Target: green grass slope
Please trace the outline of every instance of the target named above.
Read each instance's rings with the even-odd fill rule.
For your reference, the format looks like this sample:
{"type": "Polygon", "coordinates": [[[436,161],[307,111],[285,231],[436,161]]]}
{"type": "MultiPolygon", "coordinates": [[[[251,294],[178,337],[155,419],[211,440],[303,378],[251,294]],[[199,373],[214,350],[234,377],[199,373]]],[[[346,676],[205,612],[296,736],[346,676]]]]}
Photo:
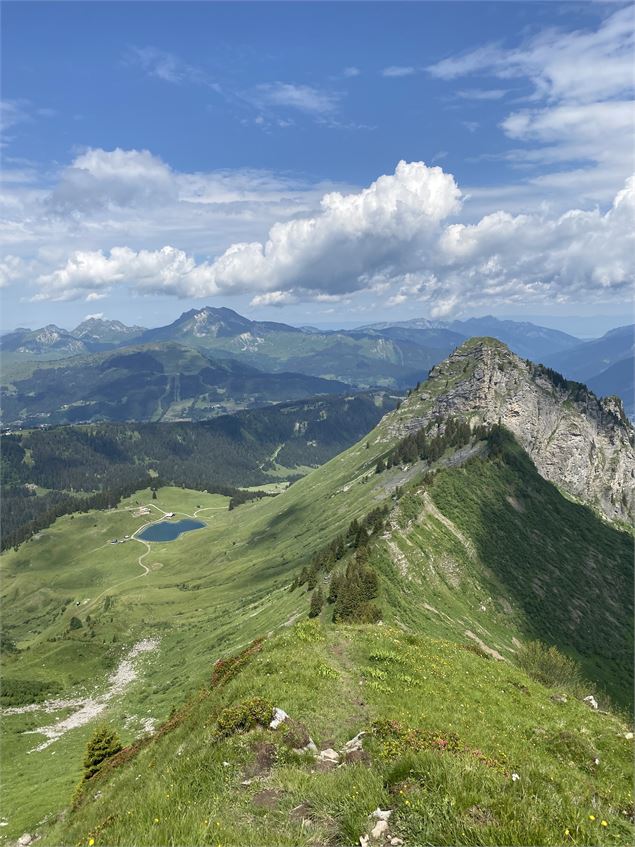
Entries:
{"type": "Polygon", "coordinates": [[[549,691],[509,664],[487,660],[456,644],[387,627],[329,627],[308,620],[266,641],[232,677],[218,675],[214,685],[202,688],[150,741],[125,750],[88,782],[66,818],[44,834],[42,844],[165,844],[278,845],[354,844],[378,822],[370,816],[375,809],[391,810],[388,834],[410,844],[618,845],[632,843],[630,769],[633,743],[625,738],[625,726],[613,716],[595,714],[578,701],[554,702],[549,691]],[[321,765],[311,754],[293,752],[310,735],[320,749],[340,749],[361,731],[363,751],[341,759],[339,766],[321,765]],[[274,706],[284,709],[294,721],[274,731],[265,726],[274,706]],[[237,718],[252,711],[263,723],[238,730],[237,718]]]}
{"type": "MultiPolygon", "coordinates": [[[[479,535],[493,525],[486,511],[466,511],[466,525],[479,516],[480,524],[463,532],[451,510],[451,494],[457,488],[480,507],[482,490],[514,492],[523,487],[525,499],[535,498],[536,515],[523,540],[547,591],[552,591],[553,571],[571,542],[538,506],[548,493],[570,519],[573,514],[593,527],[598,537],[575,538],[575,556],[599,561],[620,609],[607,611],[620,625],[605,633],[605,644],[590,645],[586,673],[609,688],[616,702],[627,700],[629,648],[622,641],[628,613],[628,579],[629,537],[603,524],[591,511],[569,502],[534,472],[528,488],[504,457],[479,457],[483,445],[472,445],[473,459],[460,467],[444,467],[457,458],[449,454],[438,461],[439,473],[427,487],[416,478],[426,465],[375,473],[375,448],[363,442],[295,484],[282,495],[228,512],[222,498],[180,489],[160,489],[158,501],[150,501],[150,492],[141,492],[120,508],[147,502],[162,509],[204,518],[208,526],[168,544],[153,544],[143,562],[150,571],[144,575],[136,562],[145,548],[133,540],[112,546],[109,539],[133,533],[148,517],[134,518],[128,510],[62,518],[49,530],[3,557],[4,629],[20,650],[5,657],[3,674],[27,705],[38,685],[43,686],[41,698],[53,696],[100,696],[132,645],[140,639],[157,638],[157,650],[141,658],[138,677],[99,713],[116,725],[127,743],[141,734],[146,720],[163,721],[187,691],[203,683],[214,660],[264,634],[277,632],[307,614],[309,597],[304,589],[289,590],[289,582],[310,557],[357,518],[386,501],[393,505],[387,537],[376,539],[370,561],[380,576],[379,604],[386,624],[416,635],[499,652],[511,669],[519,639],[540,637],[552,641],[549,614],[531,614],[496,570],[498,553],[478,548],[479,535]],[[82,619],[82,629],[68,629],[72,615],[82,619]],[[391,498],[396,484],[404,491],[399,502],[391,498]],[[602,560],[606,543],[613,545],[602,560]]],[[[69,796],[77,776],[67,761],[79,762],[94,721],[67,732],[45,750],[30,752],[43,738],[36,730],[73,714],[76,707],[49,714],[35,711],[5,716],[5,808],[10,808],[8,834],[17,835],[59,809],[69,796]]],[[[588,581],[571,587],[570,603],[586,602],[596,620],[601,617],[601,584],[588,581]]],[[[583,617],[569,637],[565,628],[557,641],[561,649],[586,660],[578,636],[591,622],[583,617]]],[[[293,686],[295,671],[283,664],[278,682],[293,686]]],[[[497,512],[502,537],[513,530],[513,504],[505,524],[497,512]]],[[[465,693],[466,709],[477,708],[465,693]]]]}
{"type": "MultiPolygon", "coordinates": [[[[619,710],[629,704],[632,650],[627,641],[632,605],[632,538],[545,483],[513,440],[473,437],[460,447],[443,445],[428,460],[401,459],[384,471],[376,465],[398,446],[391,431],[408,409],[390,413],[369,436],[276,496],[227,511],[227,499],[175,487],[137,493],[113,511],[63,517],[44,533],[2,556],[3,679],[12,681],[3,716],[4,838],[35,829],[50,843],[248,843],[354,843],[371,825],[366,816],[378,805],[395,809],[391,832],[409,843],[560,844],[627,843],[631,752],[620,717],[593,712],[578,699],[594,690],[604,711],[610,699],[619,710]],[[384,525],[370,540],[365,561],[377,577],[381,624],[349,626],[332,623],[333,604],[325,605],[318,628],[297,623],[308,615],[310,594],[292,581],[341,534],[378,507],[388,507],[384,525]],[[214,735],[219,710],[253,696],[264,696],[302,722],[321,747],[337,746],[382,718],[399,722],[367,737],[371,766],[363,760],[330,772],[285,751],[267,731],[235,735],[220,742],[214,735]],[[129,745],[167,720],[174,708],[179,716],[149,744],[87,793],[86,801],[57,824],[54,816],[68,801],[80,774],[83,749],[98,720],[109,720],[129,745]],[[579,662],[586,682],[562,704],[549,699],[562,688],[544,689],[515,665],[524,641],[540,638],[579,662]],[[131,535],[154,516],[134,514],[145,503],[160,519],[161,511],[202,518],[207,525],[170,543],[110,542],[131,535]],[[228,685],[207,690],[212,665],[265,635],[265,646],[228,685]],[[281,793],[256,797],[258,782],[244,785],[256,743],[275,745],[261,754],[271,766],[262,789],[281,793]],[[42,701],[53,696],[73,699],[44,711],[42,701]]],[[[338,560],[316,574],[316,583],[329,593],[329,570],[341,577],[357,554],[350,544],[338,560]]]]}

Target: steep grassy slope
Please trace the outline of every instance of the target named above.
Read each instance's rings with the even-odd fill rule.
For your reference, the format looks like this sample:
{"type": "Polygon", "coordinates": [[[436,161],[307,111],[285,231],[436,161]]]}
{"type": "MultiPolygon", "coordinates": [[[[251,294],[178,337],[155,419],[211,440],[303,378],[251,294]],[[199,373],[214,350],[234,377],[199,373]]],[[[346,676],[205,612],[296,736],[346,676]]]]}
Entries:
{"type": "MultiPolygon", "coordinates": [[[[145,577],[136,564],[140,544],[109,545],[108,538],[130,534],[144,520],[121,512],[62,518],[48,533],[4,557],[4,623],[22,652],[5,659],[4,678],[18,682],[61,682],[61,690],[42,694],[100,695],[109,688],[108,677],[139,639],[160,638],[157,648],[140,661],[141,679],[119,693],[101,714],[119,727],[126,742],[137,736],[147,719],[163,720],[188,689],[203,682],[215,658],[307,614],[309,598],[302,588],[289,593],[289,581],[311,554],[333,539],[355,517],[361,517],[414,475],[425,465],[375,474],[373,450],[361,444],[299,482],[278,498],[241,507],[238,512],[226,512],[219,503],[199,515],[208,521],[208,527],[181,537],[177,543],[154,545],[143,563],[151,570],[145,577]],[[69,630],[70,616],[78,616],[84,624],[81,630],[69,630]],[[352,481],[351,470],[356,467],[361,473],[352,481]]],[[[386,623],[464,645],[479,643],[513,661],[516,639],[549,635],[550,617],[530,614],[495,571],[497,560],[485,551],[474,554],[471,540],[439,510],[455,485],[467,495],[495,482],[504,491],[514,474],[502,460],[475,458],[471,465],[440,471],[429,492],[404,494],[390,517],[394,528],[373,548],[372,563],[381,577],[379,603],[386,623]]],[[[70,757],[79,762],[91,723],[70,731],[48,748],[28,754],[44,736],[19,734],[54,722],[77,711],[76,706],[47,715],[37,711],[5,717],[5,802],[10,811],[8,832],[17,834],[58,808],[71,791],[75,776],[64,764],[70,757]]],[[[569,639],[565,630],[558,644],[575,656],[576,635],[599,619],[607,585],[629,586],[629,540],[582,507],[565,501],[550,485],[537,478],[536,509],[547,487],[568,513],[588,522],[598,535],[575,541],[575,552],[581,559],[595,558],[604,570],[602,576],[571,587],[570,603],[589,603],[591,618],[582,617],[569,639]],[[617,560],[601,549],[609,539],[617,560]]],[[[526,541],[546,593],[554,590],[554,569],[569,545],[538,510],[526,541]]],[[[613,698],[628,697],[629,681],[618,676],[630,657],[622,642],[628,606],[622,593],[616,627],[607,633],[598,681],[613,684],[613,698]]],[[[192,514],[207,503],[199,493],[163,488],[156,503],[162,508],[192,514]]],[[[292,688],[297,673],[288,663],[276,682],[292,688]]],[[[487,532],[493,517],[484,509],[475,536],[487,532]]],[[[469,712],[481,707],[465,690],[463,699],[469,712]]],[[[395,707],[402,697],[400,686],[393,689],[395,707]]],[[[514,526],[500,523],[502,536],[514,526]]],[[[401,673],[411,677],[415,668],[405,667],[401,673]]],[[[443,665],[441,654],[431,661],[443,665]]]]}
{"type": "MultiPolygon", "coordinates": [[[[142,491],[116,511],[61,518],[51,529],[2,557],[3,626],[18,650],[3,657],[3,672],[24,704],[50,695],[77,697],[78,703],[5,715],[4,797],[10,837],[33,827],[64,804],[78,778],[82,749],[96,721],[70,729],[48,746],[44,728],[96,702],[127,743],[142,735],[149,719],[161,722],[209,678],[213,663],[264,635],[272,636],[254,662],[228,686],[193,703],[184,720],[87,797],[88,801],[45,838],[50,843],[200,843],[219,829],[218,843],[277,843],[354,842],[369,825],[366,817],[378,803],[396,809],[393,829],[410,843],[564,843],[566,828],[576,843],[627,843],[629,751],[619,719],[591,712],[574,698],[560,704],[513,665],[522,641],[539,637],[579,660],[602,706],[629,702],[632,649],[625,643],[632,611],[632,539],[541,478],[515,443],[477,437],[426,460],[399,460],[386,470],[377,467],[398,445],[416,411],[447,388],[443,378],[390,414],[366,438],[275,497],[228,512],[224,502],[182,489],[160,489],[158,501],[142,491]],[[258,798],[256,784],[240,785],[252,741],[270,738],[241,735],[217,745],[210,737],[219,709],[251,695],[265,696],[305,723],[319,745],[340,744],[381,717],[401,723],[368,742],[372,768],[361,762],[325,774],[280,752],[268,787],[285,793],[258,798]],[[291,626],[308,613],[310,599],[304,587],[291,590],[294,577],[356,520],[380,506],[390,507],[385,526],[371,541],[366,563],[378,575],[382,625],[349,627],[330,624],[333,606],[325,606],[322,631],[291,626]],[[134,517],[135,500],[169,511],[202,517],[208,525],[167,544],[109,543],[110,538],[131,535],[148,517],[134,517]],[[305,825],[281,822],[285,812],[306,800],[305,825]],[[123,669],[135,672],[112,696],[123,669]],[[134,645],[145,644],[144,652],[130,655],[134,645]],[[45,689],[59,678],[60,691],[45,689]]],[[[334,568],[340,575],[356,555],[350,544],[334,568]]],[[[328,571],[319,571],[316,580],[328,590],[328,571]]]]}
{"type": "Polygon", "coordinates": [[[506,663],[495,663],[452,643],[385,627],[330,627],[307,621],[265,642],[234,677],[203,689],[149,742],[124,752],[86,785],[82,797],[64,820],[44,834],[43,844],[182,844],[354,844],[378,822],[370,816],[376,808],[391,810],[389,834],[411,844],[594,844],[629,844],[632,836],[630,770],[632,746],[619,719],[593,713],[579,702],[554,703],[549,691],[506,663]],[[263,727],[219,736],[218,727],[223,708],[252,702],[261,697],[267,721],[274,705],[288,712],[295,724],[273,731],[263,727]],[[363,751],[341,759],[340,767],[317,764],[311,755],[292,752],[310,734],[319,748],[338,749],[363,730],[363,751]]]}
{"type": "Polygon", "coordinates": [[[633,667],[633,583],[632,538],[598,519],[591,510],[565,498],[538,474],[526,453],[508,436],[487,459],[477,457],[456,468],[439,473],[429,485],[414,484],[401,501],[390,539],[386,541],[392,564],[402,571],[398,584],[387,568],[385,582],[393,586],[392,606],[403,609],[404,621],[414,623],[414,608],[444,621],[440,633],[459,637],[469,631],[507,658],[514,658],[514,637],[542,639],[576,658],[587,677],[608,692],[616,705],[627,710],[632,706],[633,667]],[[425,608],[426,602],[437,609],[437,613],[425,608]]]}

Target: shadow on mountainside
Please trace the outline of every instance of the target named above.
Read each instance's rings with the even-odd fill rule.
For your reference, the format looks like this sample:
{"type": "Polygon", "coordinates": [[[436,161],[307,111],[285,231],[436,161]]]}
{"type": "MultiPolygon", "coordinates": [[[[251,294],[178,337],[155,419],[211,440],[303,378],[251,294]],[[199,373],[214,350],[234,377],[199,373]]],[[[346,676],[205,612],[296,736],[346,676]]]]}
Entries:
{"type": "Polygon", "coordinates": [[[468,462],[463,469],[439,475],[430,492],[439,509],[472,539],[482,563],[494,576],[489,585],[494,595],[507,594],[523,612],[523,625],[528,636],[555,645],[578,660],[583,674],[603,687],[617,706],[631,709],[633,701],[633,559],[631,535],[606,523],[589,508],[566,499],[555,486],[542,478],[527,455],[509,435],[496,455],[468,462]]]}

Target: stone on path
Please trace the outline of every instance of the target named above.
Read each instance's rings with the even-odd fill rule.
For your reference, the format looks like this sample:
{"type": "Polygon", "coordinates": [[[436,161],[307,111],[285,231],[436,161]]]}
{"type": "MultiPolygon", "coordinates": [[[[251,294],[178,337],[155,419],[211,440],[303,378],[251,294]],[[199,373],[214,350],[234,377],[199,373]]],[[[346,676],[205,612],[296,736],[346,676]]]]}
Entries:
{"type": "Polygon", "coordinates": [[[370,834],[373,840],[378,840],[383,839],[386,834],[388,830],[388,822],[385,820],[378,820],[378,821],[373,828],[370,834]]]}
{"type": "Polygon", "coordinates": [[[334,764],[339,764],[339,753],[332,748],[328,748],[319,752],[318,760],[322,762],[334,764]]]}

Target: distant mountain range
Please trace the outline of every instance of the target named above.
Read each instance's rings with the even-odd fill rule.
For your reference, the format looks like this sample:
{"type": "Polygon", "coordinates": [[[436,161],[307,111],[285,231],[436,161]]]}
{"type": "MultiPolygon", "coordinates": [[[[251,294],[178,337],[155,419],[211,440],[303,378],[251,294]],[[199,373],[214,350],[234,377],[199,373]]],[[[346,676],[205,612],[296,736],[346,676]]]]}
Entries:
{"type": "Polygon", "coordinates": [[[0,341],[0,349],[5,353],[16,353],[24,356],[61,357],[101,351],[122,346],[130,342],[144,332],[145,328],[137,326],[127,326],[118,321],[91,318],[82,322],[72,331],[65,330],[53,324],[34,330],[20,328],[3,336],[0,341]]]}
{"type": "Polygon", "coordinates": [[[30,374],[15,380],[2,392],[2,421],[27,425],[42,423],[53,424],[97,421],[124,421],[193,420],[206,419],[233,411],[314,396],[347,392],[350,386],[338,381],[289,372],[266,373],[235,359],[216,359],[203,352],[171,342],[153,345],[130,346],[111,352],[71,358],[36,366],[30,374]]]}
{"type": "Polygon", "coordinates": [[[478,318],[471,318],[463,321],[457,320],[449,322],[420,319],[390,323],[371,324],[365,329],[383,332],[392,332],[398,329],[413,331],[437,332],[448,338],[452,335],[460,337],[459,344],[467,338],[478,336],[494,337],[508,345],[516,354],[529,359],[535,360],[550,354],[570,349],[580,344],[580,340],[564,332],[536,325],[532,323],[497,319],[491,315],[478,318]]]}
{"type": "Polygon", "coordinates": [[[585,383],[599,396],[616,395],[622,399],[627,413],[631,417],[635,416],[635,394],[634,385],[635,363],[635,325],[626,325],[609,331],[602,337],[553,354],[545,358],[544,362],[568,378],[585,383]]]}
{"type": "Polygon", "coordinates": [[[460,321],[433,321],[421,318],[405,321],[377,323],[351,330],[322,331],[313,327],[294,327],[283,323],[251,320],[227,308],[190,309],[169,325],[150,329],[97,318],[88,319],[70,331],[51,325],[35,330],[21,328],[0,337],[3,365],[4,402],[3,419],[5,423],[37,417],[41,420],[152,420],[181,417],[195,420],[263,403],[298,399],[316,394],[377,388],[406,389],[425,378],[429,370],[471,336],[491,336],[507,344],[516,355],[547,364],[572,379],[591,382],[598,393],[618,393],[630,414],[634,413],[632,369],[623,364],[607,373],[607,369],[627,359],[633,360],[633,327],[624,327],[610,332],[601,339],[585,342],[566,333],[532,324],[487,316],[460,321]],[[117,378],[111,374],[110,359],[95,360],[94,355],[118,351],[126,358],[117,360],[117,378]],[[210,386],[207,371],[225,367],[227,376],[210,386]],[[265,379],[265,375],[278,374],[279,380],[265,379]]]}

